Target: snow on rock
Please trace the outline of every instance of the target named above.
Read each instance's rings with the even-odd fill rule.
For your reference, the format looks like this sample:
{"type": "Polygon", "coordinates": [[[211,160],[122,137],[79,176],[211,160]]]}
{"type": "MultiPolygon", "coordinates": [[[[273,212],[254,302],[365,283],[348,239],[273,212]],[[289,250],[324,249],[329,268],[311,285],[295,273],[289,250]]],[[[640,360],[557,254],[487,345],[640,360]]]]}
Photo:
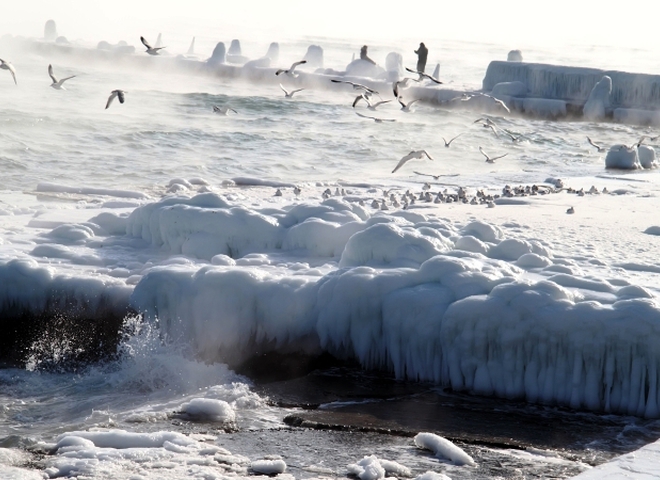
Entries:
{"type": "Polygon", "coordinates": [[[450,480],[452,479],[448,476],[444,474],[431,471],[428,471],[424,473],[417,476],[414,480],[450,480]]]}
{"type": "Polygon", "coordinates": [[[463,236],[470,235],[478,239],[483,242],[495,243],[504,238],[503,232],[499,227],[479,221],[473,221],[460,230],[463,236]]]}
{"type": "Polygon", "coordinates": [[[93,316],[99,311],[115,309],[119,311],[126,306],[131,290],[123,282],[85,276],[78,277],[56,274],[53,268],[40,266],[35,260],[27,258],[19,258],[0,264],[0,312],[4,312],[5,318],[12,312],[20,310],[36,313],[40,313],[48,310],[64,312],[70,309],[79,310],[81,314],[93,316]]]}
{"type": "Polygon", "coordinates": [[[379,459],[374,455],[364,457],[359,462],[347,465],[348,474],[360,478],[360,480],[376,480],[386,478],[386,475],[390,477],[408,477],[412,476],[411,470],[397,462],[389,460],[379,459]]]}
{"type": "Polygon", "coordinates": [[[68,432],[57,437],[56,449],[62,446],[70,446],[76,444],[88,446],[90,441],[95,447],[118,449],[141,448],[153,448],[162,447],[168,442],[177,445],[185,446],[197,443],[188,437],[180,433],[163,431],[150,433],[140,433],[128,432],[124,430],[109,430],[105,431],[80,431],[68,432]],[[75,437],[82,440],[75,441],[75,437]]]}
{"type": "Polygon", "coordinates": [[[643,167],[639,161],[637,148],[630,147],[625,145],[614,145],[609,149],[605,158],[605,168],[630,169],[639,169],[643,167]]]}
{"type": "Polygon", "coordinates": [[[194,398],[180,406],[180,411],[195,419],[202,420],[210,420],[220,422],[234,422],[236,415],[234,409],[226,401],[208,398],[194,398]]]}
{"type": "Polygon", "coordinates": [[[521,50],[516,49],[508,52],[507,59],[508,62],[522,62],[523,60],[522,54],[521,50]]]}
{"type": "Polygon", "coordinates": [[[92,218],[88,222],[98,225],[107,235],[122,235],[126,233],[127,217],[125,216],[116,214],[112,212],[103,212],[92,218]]]}
{"type": "Polygon", "coordinates": [[[372,226],[350,237],[341,256],[340,267],[367,265],[418,266],[425,261],[439,253],[446,252],[449,248],[449,242],[436,237],[430,237],[422,234],[416,229],[401,227],[390,223],[386,224],[382,223],[372,226]]]}
{"type": "Polygon", "coordinates": [[[652,227],[649,227],[643,232],[650,235],[660,236],[660,226],[650,226],[652,227]]]}
{"type": "Polygon", "coordinates": [[[439,458],[447,459],[457,465],[464,465],[475,466],[476,464],[472,458],[463,450],[447,439],[438,435],[431,433],[424,432],[417,434],[414,438],[414,443],[418,448],[430,450],[439,458]]]}
{"type": "Polygon", "coordinates": [[[567,112],[567,106],[566,101],[562,100],[543,98],[524,98],[522,104],[523,111],[530,114],[541,118],[552,119],[560,118],[566,116],[567,112]]]}
{"type": "Polygon", "coordinates": [[[267,475],[275,475],[284,473],[286,469],[286,463],[280,458],[267,458],[265,459],[252,461],[250,465],[250,469],[255,473],[267,475]]]}
{"type": "Polygon", "coordinates": [[[616,108],[613,112],[613,120],[619,123],[641,125],[652,125],[656,126],[660,125],[660,111],[656,110],[648,110],[637,108],[616,108]]]}
{"type": "Polygon", "coordinates": [[[642,168],[648,169],[653,168],[657,168],[658,164],[656,160],[656,154],[655,149],[646,145],[640,145],[637,147],[637,151],[639,162],[642,168]]]}
{"type": "Polygon", "coordinates": [[[530,63],[499,61],[492,61],[488,66],[486,74],[483,80],[483,89],[489,91],[498,83],[504,82],[521,81],[527,86],[530,96],[542,99],[559,100],[581,103],[586,102],[594,86],[606,75],[612,79],[612,91],[610,99],[615,108],[640,109],[653,110],[660,106],[660,76],[616,71],[608,71],[592,68],[530,63]]]}
{"type": "Polygon", "coordinates": [[[492,87],[491,94],[497,98],[501,98],[502,96],[511,97],[522,97],[526,96],[527,92],[527,87],[523,82],[519,81],[514,81],[512,82],[502,82],[497,84],[492,87]]]}
{"type": "MultiPolygon", "coordinates": [[[[187,341],[204,359],[238,362],[246,359],[253,346],[284,352],[298,350],[314,354],[326,351],[339,357],[356,359],[366,368],[389,368],[397,377],[426,380],[473,393],[570,406],[576,408],[656,417],[660,415],[660,358],[653,345],[660,340],[660,310],[649,293],[637,288],[618,288],[608,281],[586,277],[569,264],[554,263],[549,248],[537,242],[505,237],[500,229],[483,222],[472,222],[462,228],[426,219],[416,224],[401,217],[376,215],[363,221],[348,204],[339,202],[318,206],[296,206],[287,212],[274,210],[265,222],[281,233],[282,245],[300,248],[287,233],[309,227],[307,248],[327,254],[341,252],[339,267],[324,271],[299,269],[294,276],[260,266],[271,264],[266,253],[248,255],[234,264],[226,257],[214,257],[216,265],[199,266],[192,263],[177,263],[175,268],[157,268],[146,274],[136,286],[129,303],[149,320],[157,320],[164,334],[187,341]],[[545,280],[525,279],[522,268],[539,269],[545,280]],[[351,237],[341,232],[348,227],[358,230],[351,237]]],[[[215,215],[221,224],[227,217],[215,215]]]]}
{"type": "Polygon", "coordinates": [[[592,89],[583,108],[583,115],[585,119],[593,121],[603,120],[610,109],[610,97],[612,90],[612,80],[609,76],[605,75],[592,89]]]}

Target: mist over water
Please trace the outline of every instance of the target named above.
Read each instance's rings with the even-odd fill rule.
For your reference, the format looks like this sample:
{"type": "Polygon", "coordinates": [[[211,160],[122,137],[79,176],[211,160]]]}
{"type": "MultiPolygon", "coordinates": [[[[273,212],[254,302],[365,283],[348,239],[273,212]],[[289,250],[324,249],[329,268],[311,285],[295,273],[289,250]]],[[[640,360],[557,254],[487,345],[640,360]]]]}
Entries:
{"type": "MultiPolygon", "coordinates": [[[[43,269],[122,282],[130,289],[140,280],[134,271],[165,270],[186,272],[196,267],[194,261],[154,247],[139,237],[86,244],[71,233],[55,251],[51,229],[60,223],[84,223],[104,209],[123,215],[172,193],[172,179],[189,180],[199,192],[202,185],[245,208],[287,210],[297,201],[291,190],[297,185],[316,202],[325,188],[350,190],[348,194],[368,198],[390,188],[418,190],[425,179],[412,171],[441,175],[437,188],[501,188],[506,184],[541,183],[552,177],[570,178],[588,188],[595,178],[628,186],[636,181],[655,196],[660,186],[653,173],[632,175],[604,171],[603,160],[585,142],[586,134],[606,144],[631,143],[652,130],[647,127],[580,122],[554,122],[516,117],[497,117],[498,125],[526,137],[522,144],[506,144],[475,123],[477,112],[438,109],[421,105],[411,114],[402,113],[394,101],[377,112],[397,122],[379,124],[356,117],[351,106],[355,93],[308,89],[287,100],[276,84],[257,84],[178,71],[152,71],[148,67],[34,53],[8,49],[0,55],[17,67],[18,84],[15,88],[7,71],[0,70],[0,172],[0,208],[4,222],[2,262],[32,254],[43,269]],[[418,162],[394,175],[390,172],[402,155],[420,147],[434,153],[435,161],[418,162]],[[59,77],[75,75],[61,92],[50,89],[46,66],[51,62],[59,77]],[[117,87],[126,90],[126,103],[104,109],[109,93],[117,87]],[[494,155],[509,152],[495,167],[484,162],[479,146],[494,155]],[[230,105],[239,113],[226,116],[213,114],[213,105],[230,105]],[[445,149],[443,139],[468,131],[463,140],[445,149]],[[285,191],[287,204],[274,197],[276,184],[285,191]],[[52,256],[34,254],[37,247],[52,248],[52,256]]],[[[430,50],[427,71],[439,63],[442,80],[456,89],[479,88],[489,61],[506,59],[508,50],[520,48],[526,61],[658,73],[655,45],[606,47],[587,36],[574,45],[566,38],[559,49],[550,42],[490,36],[474,13],[458,35],[453,25],[456,12],[411,13],[404,29],[397,15],[378,25],[389,6],[377,4],[370,13],[356,15],[351,5],[334,5],[340,13],[319,12],[316,22],[297,23],[295,12],[314,10],[306,2],[292,2],[283,15],[277,5],[254,4],[265,11],[253,18],[231,7],[190,3],[186,14],[166,3],[152,13],[137,5],[134,16],[127,2],[105,6],[79,3],[75,8],[90,22],[44,7],[44,14],[57,20],[59,34],[79,45],[95,48],[98,42],[125,40],[144,56],[140,34],[154,43],[162,32],[166,57],[185,53],[194,35],[199,59],[208,59],[217,42],[240,38],[244,55],[254,59],[264,55],[271,41],[280,41],[280,67],[301,59],[310,43],[323,46],[325,67],[343,70],[363,44],[369,44],[369,55],[382,65],[388,52],[402,53],[404,66],[413,66],[418,41],[425,41],[430,50]],[[372,14],[373,21],[358,20],[341,20],[372,14]]],[[[158,324],[133,325],[129,327],[114,359],[69,370],[47,369],[63,353],[46,340],[33,348],[25,369],[0,369],[0,446],[23,448],[70,431],[103,428],[145,433],[171,429],[188,433],[208,429],[181,422],[181,404],[198,396],[228,402],[238,414],[235,427],[242,432],[279,429],[283,413],[262,393],[256,394],[251,380],[230,370],[225,364],[201,362],[192,345],[158,331],[158,324]]],[[[257,255],[243,261],[264,275],[323,276],[333,269],[311,254],[285,252],[281,265],[271,265],[257,255]]],[[[593,258],[594,245],[578,244],[551,226],[533,234],[566,251],[567,263],[595,276],[608,277],[593,258]]],[[[630,440],[623,434],[601,459],[655,438],[655,423],[617,417],[614,431],[636,430],[639,435],[630,440]]],[[[12,28],[0,20],[0,34],[41,36],[46,18],[28,18],[21,12],[12,28]]],[[[657,294],[656,276],[644,272],[628,277],[657,294]]],[[[654,250],[639,248],[634,260],[651,265],[657,260],[654,250]]],[[[615,254],[605,248],[598,260],[614,262],[615,254]]],[[[578,472],[582,456],[563,471],[578,472]]],[[[525,235],[525,227],[513,225],[513,230],[525,235]]],[[[258,450],[254,443],[243,452],[258,450]]]]}

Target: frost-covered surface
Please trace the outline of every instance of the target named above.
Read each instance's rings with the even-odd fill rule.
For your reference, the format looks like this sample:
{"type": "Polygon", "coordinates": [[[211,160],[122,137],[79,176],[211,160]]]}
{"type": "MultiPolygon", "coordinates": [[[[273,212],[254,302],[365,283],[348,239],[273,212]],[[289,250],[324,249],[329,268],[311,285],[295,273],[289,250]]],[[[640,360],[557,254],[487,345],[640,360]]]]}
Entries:
{"type": "MultiPolygon", "coordinates": [[[[648,145],[637,148],[640,166],[657,146],[654,129],[594,122],[547,122],[510,114],[485,95],[463,101],[461,93],[474,90],[493,51],[480,45],[443,49],[442,86],[423,84],[404,89],[404,97],[466,104],[468,109],[431,108],[420,100],[415,112],[402,112],[395,101],[378,108],[397,122],[379,124],[359,118],[351,106],[357,93],[347,84],[329,84],[336,77],[368,83],[387,95],[391,81],[343,76],[354,46],[342,42],[341,52],[326,48],[323,73],[303,68],[291,85],[307,87],[294,99],[284,99],[273,70],[298,59],[304,48],[283,48],[282,59],[245,68],[224,64],[216,77],[196,76],[188,63],[173,77],[157,58],[135,55],[129,68],[116,62],[103,72],[70,56],[59,57],[58,70],[77,74],[69,94],[44,87],[43,57],[16,53],[20,84],[3,97],[3,188],[0,192],[0,297],[3,306],[1,342],[28,318],[38,335],[18,350],[30,353],[24,369],[0,369],[0,424],[6,431],[0,465],[23,479],[39,475],[149,479],[252,475],[256,466],[279,468],[279,450],[251,454],[217,445],[225,430],[263,432],[281,427],[281,412],[251,390],[250,383],[216,360],[238,363],[258,351],[328,353],[357,360],[366,368],[388,369],[400,378],[423,379],[471,393],[581,409],[658,417],[658,259],[656,215],[660,184],[653,169],[613,171],[585,140],[586,134],[604,146],[631,145],[646,134],[648,145]],[[132,307],[144,317],[128,316],[125,333],[111,361],[68,372],[64,354],[69,346],[57,329],[69,325],[83,349],[88,339],[71,320],[113,320],[119,328],[132,307]],[[394,177],[391,168],[412,148],[426,148],[437,161],[409,163],[394,177]],[[126,103],[103,110],[105,95],[121,82],[129,92],[126,103]],[[455,201],[459,187],[476,200],[480,191],[501,196],[489,204],[455,201]],[[477,147],[508,155],[496,164],[486,164],[477,147]],[[44,443],[45,458],[21,455],[32,442],[44,443]],[[230,104],[241,113],[224,117],[211,112],[216,104],[230,104]],[[537,186],[543,193],[513,193],[504,186],[537,186]],[[498,126],[496,132],[473,122],[484,115],[498,126]],[[441,140],[462,134],[448,149],[441,140]]],[[[475,468],[449,464],[409,445],[425,461],[410,473],[431,479],[475,468]]],[[[528,96],[516,105],[544,114],[564,115],[567,101],[528,96]]],[[[587,95],[586,78],[553,80],[545,74],[532,84],[587,95]]],[[[341,464],[337,472],[315,465],[321,475],[338,476],[373,446],[341,464]]],[[[569,460],[529,455],[528,461],[547,465],[569,460]]],[[[624,87],[644,99],[648,82],[624,87]]],[[[391,49],[372,46],[381,66],[391,49]]],[[[618,109],[619,113],[648,118],[648,111],[618,109]]],[[[406,474],[379,458],[381,468],[406,474]]],[[[406,49],[402,66],[414,65],[406,49]]],[[[538,57],[539,52],[525,50],[525,59],[538,57]]]]}
{"type": "Polygon", "coordinates": [[[527,88],[530,96],[551,99],[558,99],[582,103],[586,102],[594,86],[605,76],[611,77],[612,89],[610,100],[613,107],[634,108],[652,110],[660,107],[660,76],[643,74],[638,74],[616,71],[609,71],[591,68],[533,63],[494,61],[489,64],[483,82],[483,89],[489,91],[497,84],[503,82],[521,81],[527,88]]]}
{"type": "Polygon", "coordinates": [[[660,463],[660,441],[647,445],[634,452],[618,457],[610,462],[588,470],[578,476],[572,477],[576,480],[612,480],[624,478],[632,478],[642,480],[648,480],[660,478],[658,467],[660,463]]]}
{"type": "Polygon", "coordinates": [[[474,466],[476,462],[466,452],[447,439],[436,434],[425,432],[417,434],[414,438],[414,443],[418,448],[430,450],[439,458],[446,459],[457,465],[463,465],[474,466]]]}

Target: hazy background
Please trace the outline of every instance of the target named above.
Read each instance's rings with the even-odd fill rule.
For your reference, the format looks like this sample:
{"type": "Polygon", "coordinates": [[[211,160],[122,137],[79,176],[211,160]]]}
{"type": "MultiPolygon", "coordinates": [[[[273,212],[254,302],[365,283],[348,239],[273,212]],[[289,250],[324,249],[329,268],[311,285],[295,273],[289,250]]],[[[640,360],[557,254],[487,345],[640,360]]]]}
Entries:
{"type": "Polygon", "coordinates": [[[111,42],[143,35],[155,36],[159,32],[172,40],[175,32],[188,38],[194,35],[212,35],[216,32],[217,39],[254,37],[261,34],[270,37],[277,35],[281,40],[303,36],[326,37],[378,42],[396,39],[446,39],[507,44],[514,48],[553,44],[559,46],[575,43],[583,45],[607,45],[646,48],[656,43],[657,7],[648,8],[653,3],[631,0],[611,8],[603,3],[560,0],[549,2],[532,2],[520,0],[476,1],[468,2],[453,0],[445,1],[401,2],[393,9],[392,3],[372,0],[336,0],[325,2],[294,0],[244,0],[233,2],[223,2],[215,0],[170,0],[154,1],[116,0],[105,2],[82,0],[29,0],[25,1],[3,1],[0,10],[0,33],[41,37],[46,19],[56,19],[59,33],[70,40],[83,39],[90,41],[106,40],[111,42]]]}

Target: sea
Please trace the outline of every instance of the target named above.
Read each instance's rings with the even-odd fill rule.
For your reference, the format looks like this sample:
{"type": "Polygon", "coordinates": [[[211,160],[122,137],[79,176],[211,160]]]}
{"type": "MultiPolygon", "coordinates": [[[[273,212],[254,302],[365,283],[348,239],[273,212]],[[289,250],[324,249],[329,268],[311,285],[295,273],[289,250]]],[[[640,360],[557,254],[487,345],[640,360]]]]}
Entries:
{"type": "MultiPolygon", "coordinates": [[[[286,99],[278,84],[293,88],[296,80],[284,76],[263,81],[157,65],[186,54],[188,38],[174,37],[161,56],[130,63],[95,54],[96,39],[75,41],[85,52],[27,47],[5,31],[0,56],[15,65],[17,85],[7,70],[0,70],[0,328],[3,332],[0,375],[0,479],[67,478],[90,479],[216,479],[267,474],[298,478],[500,478],[568,478],[659,438],[660,426],[654,416],[617,397],[619,407],[604,408],[592,379],[556,373],[553,386],[528,386],[535,394],[503,394],[496,381],[459,383],[450,371],[454,362],[477,373],[498,355],[469,357],[466,324],[491,314],[487,298],[504,298],[509,282],[521,282],[532,292],[551,292],[545,304],[531,297],[514,313],[491,319],[518,333],[512,322],[531,322],[525,338],[506,341],[542,343],[544,333],[535,338],[534,314],[581,305],[541,332],[568,339],[579,318],[591,322],[582,340],[612,328],[608,352],[617,351],[617,337],[633,343],[658,334],[642,307],[658,312],[657,224],[652,204],[660,191],[657,171],[611,171],[586,137],[603,145],[630,144],[658,133],[653,127],[569,119],[554,120],[418,102],[412,112],[403,112],[389,90],[380,93],[389,102],[370,112],[350,88],[307,88],[286,99]],[[424,192],[501,195],[506,186],[535,186],[550,193],[475,204],[425,202],[424,192]],[[423,431],[446,437],[474,459],[473,467],[416,446],[414,436],[423,431]],[[619,301],[633,302],[625,327],[611,327],[620,317],[603,313],[619,301]],[[423,148],[433,159],[413,159],[392,174],[402,156],[423,148]],[[481,125],[485,117],[523,140],[515,141],[481,125]],[[442,331],[423,320],[433,310],[449,322],[442,331]],[[72,76],[60,91],[50,87],[48,64],[58,78],[72,76]],[[359,470],[362,459],[381,460],[384,469],[359,470]],[[125,101],[105,105],[114,89],[125,90],[125,101]],[[455,277],[436,277],[430,262],[455,277]],[[493,163],[486,162],[480,147],[491,156],[507,155],[493,163]],[[213,106],[231,106],[228,115],[215,114],[213,106]],[[563,392],[563,383],[570,384],[578,397],[563,392]],[[393,120],[376,122],[355,113],[393,120]],[[628,218],[640,230],[627,231],[628,218]],[[456,255],[457,244],[471,255],[456,255]]],[[[439,66],[440,88],[478,91],[490,60],[505,60],[513,46],[474,42],[429,40],[428,72],[439,66]]],[[[521,49],[524,61],[659,74],[654,50],[586,45],[521,49]]],[[[323,47],[324,67],[341,73],[363,46],[358,40],[305,37],[281,40],[278,69],[300,60],[311,44],[323,47]]],[[[414,67],[417,38],[368,45],[370,57],[383,66],[388,52],[400,53],[405,66],[414,67]]],[[[575,362],[559,341],[536,365],[575,362]]],[[[242,39],[242,54],[252,59],[265,55],[270,41],[242,39]]],[[[206,35],[186,61],[205,62],[218,40],[206,35]]],[[[500,351],[492,329],[474,326],[488,338],[469,341],[500,351]]],[[[598,351],[597,340],[572,346],[586,354],[598,351]]],[[[138,37],[129,40],[137,57],[147,57],[138,37]]],[[[317,67],[299,66],[300,73],[313,74],[317,67]]]]}

